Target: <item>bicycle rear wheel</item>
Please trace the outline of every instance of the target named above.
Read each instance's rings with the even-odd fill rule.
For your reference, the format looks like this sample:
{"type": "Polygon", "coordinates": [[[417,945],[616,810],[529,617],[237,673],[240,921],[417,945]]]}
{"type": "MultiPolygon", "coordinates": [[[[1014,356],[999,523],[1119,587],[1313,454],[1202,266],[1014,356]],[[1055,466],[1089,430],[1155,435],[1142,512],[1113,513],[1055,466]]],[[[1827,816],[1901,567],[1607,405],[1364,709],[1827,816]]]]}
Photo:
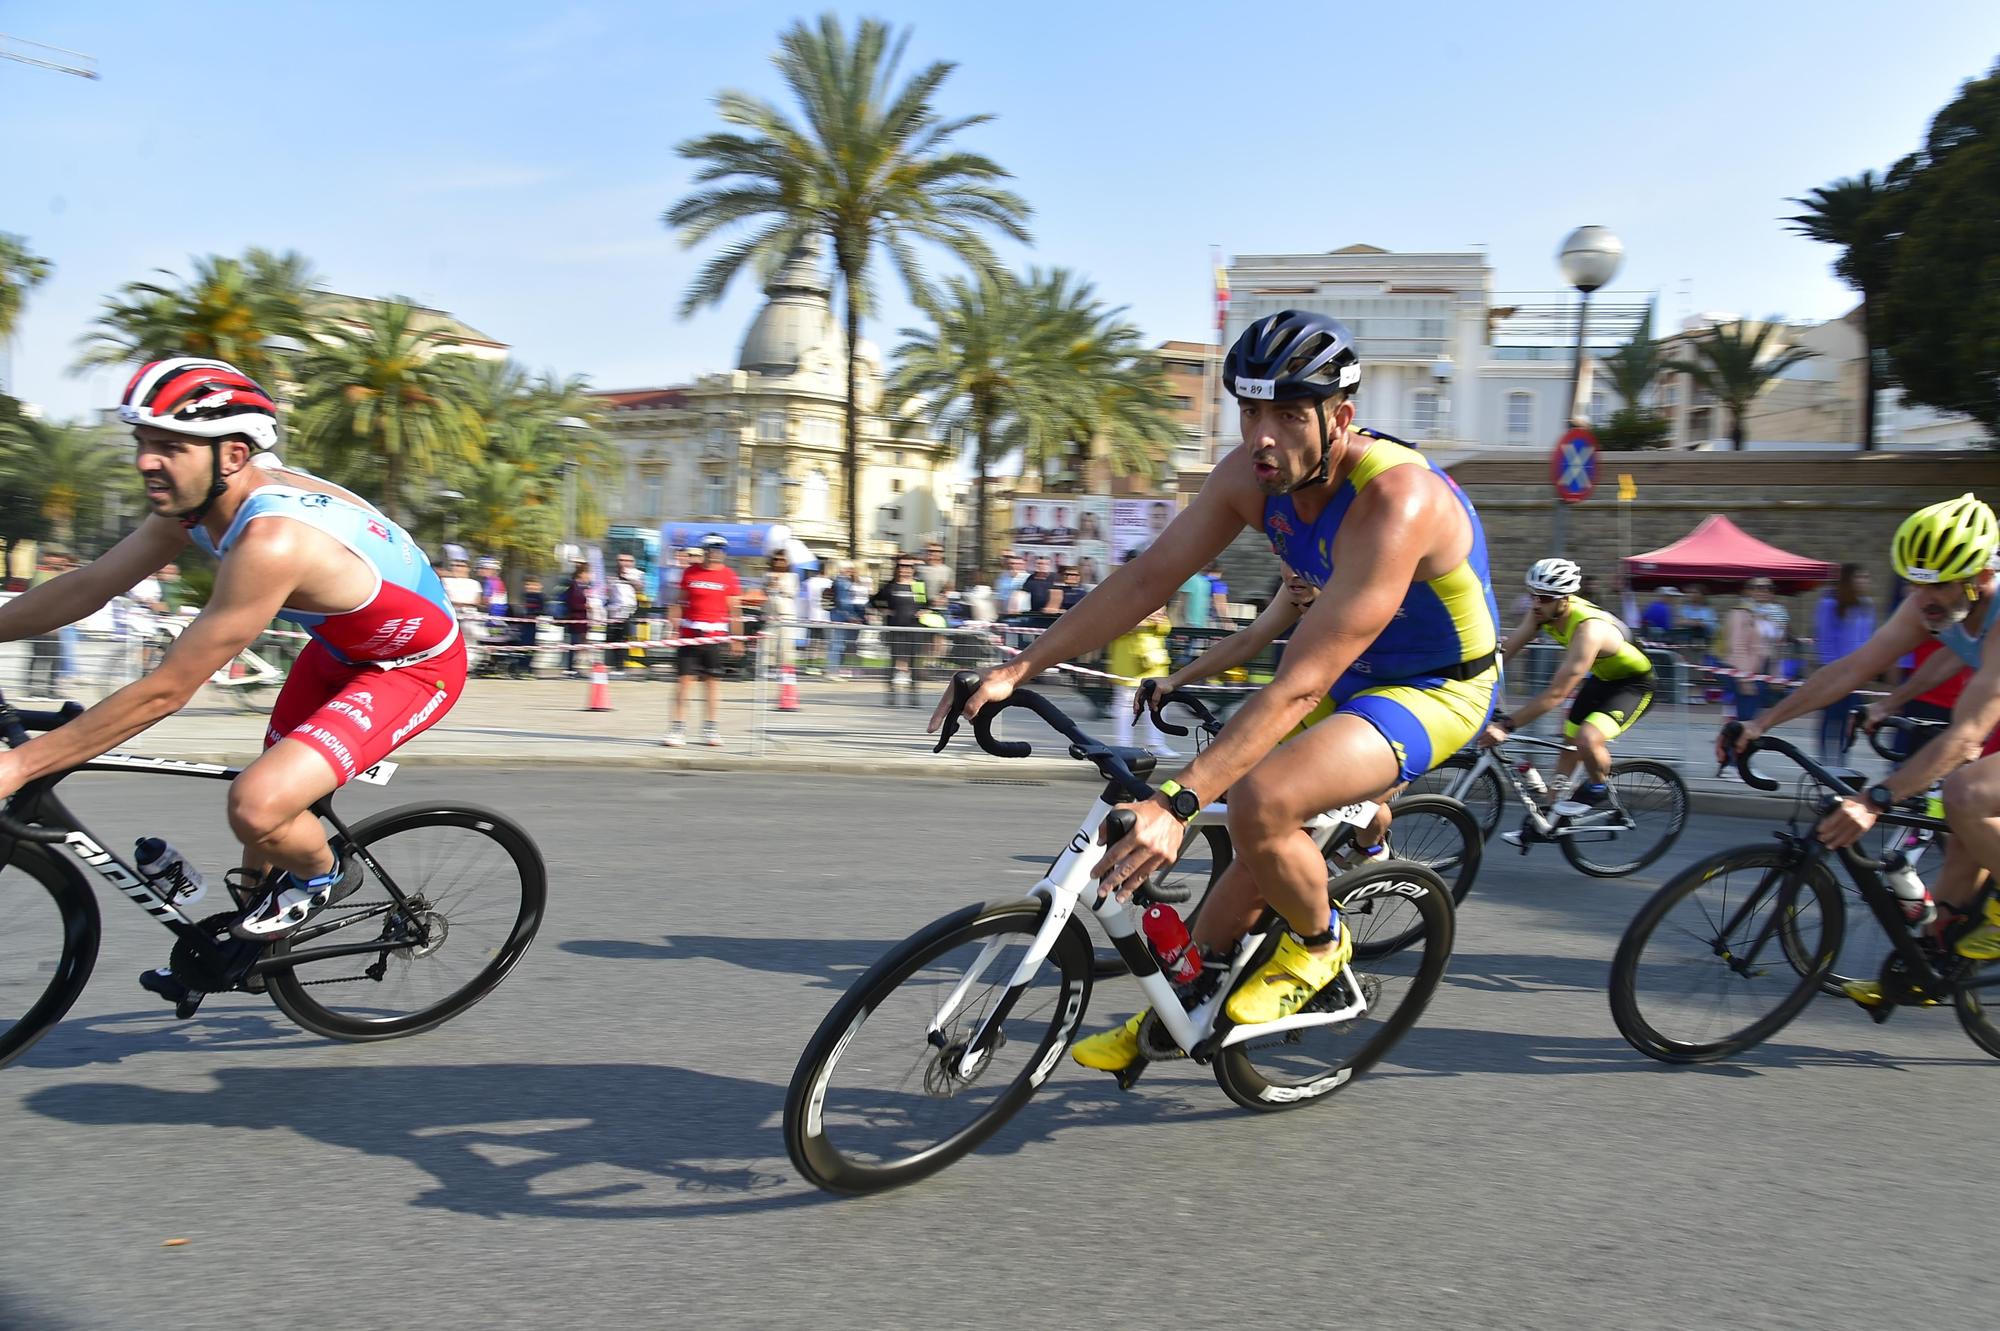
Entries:
{"type": "MultiPolygon", "coordinates": [[[[1480,830],[1483,839],[1490,839],[1499,827],[1507,804],[1508,793],[1499,775],[1489,768],[1468,786],[1462,794],[1456,796],[1472,815],[1480,830]]],[[[1430,772],[1410,782],[1406,788],[1406,795],[1433,794],[1449,795],[1476,763],[1478,758],[1470,752],[1460,752],[1452,755],[1430,772]]]]}
{"type": "Polygon", "coordinates": [[[354,954],[306,961],[267,973],[267,987],[275,1004],[300,1027],[329,1038],[365,1041],[399,1037],[431,1029],[479,1002],[517,964],[536,934],[546,902],[546,871],[539,849],[523,829],[495,812],[471,806],[408,806],[372,816],[352,827],[352,844],[364,853],[364,887],[270,950],[278,958],[369,941],[379,945],[354,954]],[[405,900],[400,904],[380,886],[380,873],[386,873],[405,900]]]}
{"type": "Polygon", "coordinates": [[[1435,871],[1451,890],[1455,905],[1461,905],[1475,883],[1483,858],[1483,835],[1475,817],[1461,801],[1442,795],[1405,795],[1391,802],[1390,852],[1395,858],[1421,864],[1435,871]]]}
{"type": "Polygon", "coordinates": [[[1419,1018],[1433,996],[1446,967],[1454,940],[1454,914],[1449,888],[1435,872],[1418,864],[1392,860],[1355,871],[1334,881],[1331,895],[1356,939],[1356,959],[1301,1011],[1331,1011],[1350,1005],[1357,995],[1366,1003],[1365,1011],[1343,1022],[1288,1031],[1226,1047],[1216,1054],[1214,1069],[1218,1084],[1233,1101],[1248,1109],[1268,1112],[1292,1108],[1327,1096],[1379,1062],[1419,1018]],[[1362,958],[1362,944],[1379,932],[1421,940],[1421,946],[1362,958]]]}
{"type": "Polygon", "coordinates": [[[916,1181],[947,1166],[991,1136],[1025,1103],[1054,1067],[1082,1020],[1091,987],[1089,942],[1079,923],[1067,924],[1003,1017],[1000,1042],[967,1076],[958,1065],[966,1043],[1002,1001],[1048,906],[1041,898],[991,906],[972,906],[932,923],[880,959],[829,1012],[806,1047],[787,1089],[783,1129],[790,1159],[808,1181],[831,1192],[866,1193],[916,1181]]]}
{"type": "Polygon", "coordinates": [[[1609,774],[1612,803],[1568,823],[1559,843],[1563,854],[1577,870],[1595,877],[1623,877],[1654,862],[1672,846],[1685,827],[1691,802],[1687,788],[1677,771],[1663,763],[1641,759],[1614,763],[1609,774]],[[1606,824],[1600,831],[1593,825],[1606,824]]]}
{"type": "Polygon", "coordinates": [[[1712,1062],[1741,1052],[1774,1035],[1804,1008],[1833,964],[1844,929],[1842,896],[1827,875],[1805,873],[1795,851],[1773,844],[1729,850],[1685,868],[1645,904],[1624,933],[1612,964],[1608,995],[1619,1032],[1640,1052],[1667,1063],[1712,1062]]]}
{"type": "Polygon", "coordinates": [[[0,864],[0,909],[7,921],[0,933],[0,1068],[12,1063],[59,1022],[81,992],[95,964],[99,938],[99,914],[88,884],[74,868],[38,845],[16,841],[8,861],[0,864]]]}

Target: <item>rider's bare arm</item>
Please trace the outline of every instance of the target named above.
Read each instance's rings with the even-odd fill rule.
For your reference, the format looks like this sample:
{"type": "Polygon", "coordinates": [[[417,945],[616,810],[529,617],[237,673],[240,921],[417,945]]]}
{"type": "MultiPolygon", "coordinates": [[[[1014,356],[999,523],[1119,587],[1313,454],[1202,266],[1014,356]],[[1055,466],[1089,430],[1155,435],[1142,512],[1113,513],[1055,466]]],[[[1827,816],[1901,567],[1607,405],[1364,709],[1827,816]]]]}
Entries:
{"type": "Polygon", "coordinates": [[[0,607],[0,642],[15,641],[50,633],[89,616],[175,559],[188,543],[187,532],[174,520],[153,514],[100,558],[20,594],[0,607]]]}
{"type": "Polygon", "coordinates": [[[1603,652],[1614,649],[1624,638],[1614,625],[1602,619],[1586,621],[1578,626],[1563,657],[1545,689],[1510,714],[1517,727],[1524,727],[1561,704],[1583,681],[1593,664],[1603,652]]]}
{"type": "Polygon", "coordinates": [[[1744,744],[1788,721],[1822,709],[1847,697],[1868,681],[1878,677],[1928,636],[1916,597],[1905,600],[1862,647],[1812,673],[1801,686],[1769,710],[1744,725],[1744,744]]]}
{"type": "Polygon", "coordinates": [[[1299,621],[1301,609],[1282,593],[1277,595],[1252,624],[1214,643],[1183,667],[1167,676],[1165,683],[1170,690],[1187,686],[1216,676],[1252,660],[1299,621]]]}
{"type": "Polygon", "coordinates": [[[1500,649],[1503,661],[1509,661],[1533,639],[1539,630],[1539,626],[1531,612],[1507,634],[1500,644],[1500,649]]]}
{"type": "Polygon", "coordinates": [[[1463,530],[1455,499],[1424,470],[1412,467],[1394,469],[1378,476],[1358,498],[1340,526],[1333,553],[1334,575],[1297,625],[1272,683],[1251,696],[1212,745],[1176,778],[1182,786],[1207,795],[1229,789],[1297,726],[1395,617],[1426,559],[1452,539],[1446,533],[1463,530]]]}
{"type": "Polygon", "coordinates": [[[108,696],[72,721],[4,754],[10,765],[0,781],[0,794],[50,773],[66,770],[113,749],[184,706],[204,682],[261,634],[298,585],[301,538],[310,534],[292,522],[263,522],[250,525],[220,566],[214,590],[205,608],[174,642],[158,669],[108,696]]]}
{"type": "MultiPolygon", "coordinates": [[[[1949,725],[1905,764],[1890,774],[1885,782],[1898,800],[1919,794],[1960,767],[1979,758],[1986,740],[2000,723],[2000,637],[1989,633],[1982,644],[1981,661],[1954,707],[1949,725]]],[[[1905,600],[1905,608],[1912,603],[1913,598],[1905,600]]]]}

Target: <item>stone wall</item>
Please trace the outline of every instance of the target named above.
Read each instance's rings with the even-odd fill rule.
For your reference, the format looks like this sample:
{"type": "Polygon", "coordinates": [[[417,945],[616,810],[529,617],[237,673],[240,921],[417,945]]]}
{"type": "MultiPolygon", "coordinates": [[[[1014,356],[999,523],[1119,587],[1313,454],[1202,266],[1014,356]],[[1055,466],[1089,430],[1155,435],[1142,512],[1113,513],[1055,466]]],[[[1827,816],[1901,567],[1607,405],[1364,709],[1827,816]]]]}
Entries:
{"type": "MultiPolygon", "coordinates": [[[[1621,557],[1657,549],[1684,537],[1711,513],[1723,513],[1750,535],[1797,554],[1837,562],[1858,561],[1874,574],[1877,601],[1885,610],[1893,592],[1888,552],[1893,533],[1904,517],[1919,507],[1972,490],[1993,502],[2000,494],[2000,457],[1986,454],[1913,455],[1909,453],[1760,452],[1683,454],[1607,453],[1600,460],[1598,488],[1590,500],[1567,507],[1565,553],[1584,566],[1606,598],[1621,557]],[[1631,504],[1617,501],[1619,473],[1632,475],[1638,494],[1631,504]]],[[[1553,501],[1547,457],[1486,453],[1448,465],[1481,514],[1489,544],[1494,580],[1503,615],[1509,613],[1527,566],[1552,552],[1553,501]]],[[[1263,598],[1278,577],[1278,566],[1261,535],[1245,532],[1223,557],[1233,596],[1263,598]]],[[[1811,596],[1793,602],[1794,622],[1809,633],[1811,596]]]]}

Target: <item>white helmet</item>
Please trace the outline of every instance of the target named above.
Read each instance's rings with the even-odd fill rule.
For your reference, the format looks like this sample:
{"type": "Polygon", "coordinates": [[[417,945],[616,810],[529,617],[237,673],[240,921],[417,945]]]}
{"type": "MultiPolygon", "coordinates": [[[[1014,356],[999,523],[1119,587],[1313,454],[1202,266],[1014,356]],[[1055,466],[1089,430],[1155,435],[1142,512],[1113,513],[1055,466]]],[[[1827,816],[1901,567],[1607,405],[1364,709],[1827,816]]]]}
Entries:
{"type": "Polygon", "coordinates": [[[1568,596],[1579,591],[1582,579],[1579,566],[1572,561],[1560,558],[1545,558],[1535,563],[1526,574],[1526,585],[1531,592],[1547,595],[1568,596]]]}

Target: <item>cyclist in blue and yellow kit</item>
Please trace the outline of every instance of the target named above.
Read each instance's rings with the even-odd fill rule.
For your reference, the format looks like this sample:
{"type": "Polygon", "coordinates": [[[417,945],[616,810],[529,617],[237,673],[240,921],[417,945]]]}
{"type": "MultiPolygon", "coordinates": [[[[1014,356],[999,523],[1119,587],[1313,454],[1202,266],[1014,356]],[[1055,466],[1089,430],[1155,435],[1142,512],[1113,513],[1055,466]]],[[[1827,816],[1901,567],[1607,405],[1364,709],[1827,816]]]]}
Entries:
{"type": "MultiPolygon", "coordinates": [[[[988,672],[966,706],[971,715],[1055,664],[1097,650],[1159,607],[1246,528],[1263,530],[1280,560],[1325,592],[1299,620],[1274,680],[1240,708],[1216,742],[1134,811],[1137,828],[1108,851],[1098,872],[1105,888],[1125,895],[1179,855],[1185,825],[1208,799],[1227,791],[1235,858],[1199,913],[1194,940],[1211,954],[1227,951],[1269,903],[1291,927],[1271,963],[1239,984],[1226,1001],[1229,1017],[1242,1025],[1270,1021],[1296,1011],[1336,976],[1352,954],[1352,938],[1330,905],[1325,858],[1301,824],[1326,809],[1374,797],[1428,770],[1471,740],[1491,716],[1498,679],[1497,620],[1480,521],[1462,491],[1420,452],[1355,430],[1353,401],[1362,370],[1348,330],[1326,315],[1287,310],[1252,323],[1227,353],[1223,382],[1239,403],[1243,442],[1213,472],[1200,493],[1151,547],[1117,570],[1019,657],[988,672]],[[1318,722],[1286,743],[1301,721],[1318,722]]],[[[1072,1053],[1087,1066],[1116,1070],[1136,1058],[1139,1017],[1079,1044],[1072,1053]]],[[[948,696],[931,721],[936,731],[950,706],[948,696]]]]}

